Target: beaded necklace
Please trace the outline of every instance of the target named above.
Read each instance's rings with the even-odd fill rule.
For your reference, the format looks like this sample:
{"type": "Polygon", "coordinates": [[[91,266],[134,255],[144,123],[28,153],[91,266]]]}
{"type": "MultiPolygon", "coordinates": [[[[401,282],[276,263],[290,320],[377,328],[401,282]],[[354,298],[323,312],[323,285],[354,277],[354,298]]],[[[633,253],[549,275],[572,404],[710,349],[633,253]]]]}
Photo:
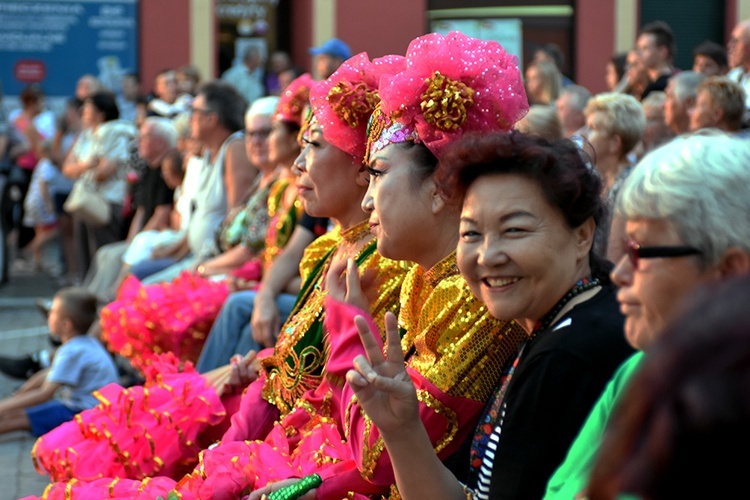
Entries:
{"type": "Polygon", "coordinates": [[[582,293],[600,285],[600,282],[598,278],[591,279],[587,278],[583,278],[577,282],[553,307],[550,311],[537,321],[529,337],[529,340],[535,337],[539,332],[547,330],[560,312],[571,300],[582,293]]]}
{"type": "Polygon", "coordinates": [[[471,447],[470,456],[470,484],[479,480],[480,471],[485,458],[485,454],[490,437],[495,431],[498,425],[502,423],[502,418],[504,414],[504,400],[508,386],[529,342],[541,332],[546,331],[550,328],[560,312],[571,300],[582,293],[600,285],[599,279],[582,278],[552,307],[552,309],[537,321],[528,338],[521,343],[516,357],[506,371],[492,398],[489,402],[477,426],[471,447]]]}

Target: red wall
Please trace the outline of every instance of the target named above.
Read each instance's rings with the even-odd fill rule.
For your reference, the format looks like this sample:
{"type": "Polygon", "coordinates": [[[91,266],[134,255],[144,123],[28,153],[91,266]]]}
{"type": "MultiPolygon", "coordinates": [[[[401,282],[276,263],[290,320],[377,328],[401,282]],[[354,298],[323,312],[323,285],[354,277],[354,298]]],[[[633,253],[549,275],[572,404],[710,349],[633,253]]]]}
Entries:
{"type": "Polygon", "coordinates": [[[349,44],[354,55],[365,50],[371,58],[392,54],[404,55],[411,40],[425,33],[427,23],[426,18],[427,5],[426,0],[380,0],[376,2],[366,2],[346,0],[337,1],[338,10],[336,30],[340,38],[349,44]]]}
{"type": "MultiPolygon", "coordinates": [[[[152,88],[155,77],[160,71],[166,68],[175,69],[190,62],[190,15],[188,3],[184,0],[145,0],[140,2],[140,69],[143,93],[148,93],[152,88]]],[[[214,47],[207,50],[215,50],[214,47]]]]}
{"type": "Polygon", "coordinates": [[[576,51],[576,79],[579,84],[587,88],[595,94],[606,90],[605,75],[605,68],[608,61],[614,54],[614,34],[615,30],[614,19],[614,2],[598,0],[578,0],[576,4],[576,35],[577,39],[575,43],[576,51]]]}

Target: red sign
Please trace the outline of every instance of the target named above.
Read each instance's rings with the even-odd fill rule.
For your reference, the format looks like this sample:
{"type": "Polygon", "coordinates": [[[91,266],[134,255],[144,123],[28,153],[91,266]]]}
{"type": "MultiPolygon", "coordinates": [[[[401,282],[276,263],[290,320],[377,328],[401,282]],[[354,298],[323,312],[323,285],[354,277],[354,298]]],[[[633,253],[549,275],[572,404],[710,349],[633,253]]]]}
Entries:
{"type": "Polygon", "coordinates": [[[14,76],[16,80],[25,83],[38,83],[44,80],[46,73],[46,68],[43,61],[35,60],[18,60],[14,67],[14,76]]]}

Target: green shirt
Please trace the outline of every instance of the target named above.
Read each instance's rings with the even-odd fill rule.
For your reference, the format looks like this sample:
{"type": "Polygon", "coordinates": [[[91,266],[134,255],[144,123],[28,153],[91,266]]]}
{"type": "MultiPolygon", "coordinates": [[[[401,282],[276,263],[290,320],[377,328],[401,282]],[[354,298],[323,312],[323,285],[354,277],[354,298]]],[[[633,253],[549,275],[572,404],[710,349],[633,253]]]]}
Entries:
{"type": "Polygon", "coordinates": [[[643,358],[643,352],[639,351],[631,356],[622,363],[608,383],[605,389],[593,408],[578,435],[572,444],[564,460],[548,481],[544,500],[572,500],[587,486],[590,473],[608,421],[628,382],[640,365],[643,358]]]}

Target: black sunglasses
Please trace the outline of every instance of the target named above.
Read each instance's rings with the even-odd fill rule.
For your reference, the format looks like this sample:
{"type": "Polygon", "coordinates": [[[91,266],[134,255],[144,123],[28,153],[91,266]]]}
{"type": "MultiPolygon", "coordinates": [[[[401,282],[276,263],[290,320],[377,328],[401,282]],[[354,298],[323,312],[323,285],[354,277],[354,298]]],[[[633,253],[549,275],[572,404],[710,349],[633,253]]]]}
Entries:
{"type": "Polygon", "coordinates": [[[639,259],[654,258],[659,258],[678,257],[701,254],[702,252],[694,247],[686,246],[642,246],[634,240],[628,240],[625,244],[627,255],[634,269],[638,269],[638,265],[639,259]]]}

